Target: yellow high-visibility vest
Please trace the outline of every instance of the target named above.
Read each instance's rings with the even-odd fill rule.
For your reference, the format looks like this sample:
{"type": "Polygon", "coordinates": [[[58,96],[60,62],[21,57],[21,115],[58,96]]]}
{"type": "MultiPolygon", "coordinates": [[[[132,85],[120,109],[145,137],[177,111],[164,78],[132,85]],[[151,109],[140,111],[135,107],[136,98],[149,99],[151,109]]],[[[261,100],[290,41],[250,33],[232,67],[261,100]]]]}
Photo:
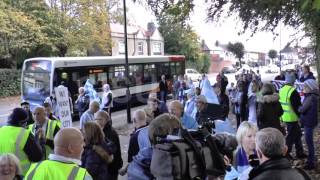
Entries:
{"type": "Polygon", "coordinates": [[[92,179],[92,178],[86,170],[86,169],[80,167],[76,164],[72,163],[67,163],[51,160],[46,160],[41,162],[32,164],[24,179],[27,180],[85,180],[83,179],[88,180],[92,179]]]}
{"type": "MultiPolygon", "coordinates": [[[[61,123],[60,121],[52,120],[48,120],[45,135],[46,135],[46,139],[49,140],[54,140],[54,131],[57,126],[60,128],[61,127],[61,123]]],[[[48,145],[45,145],[45,159],[48,159],[49,153],[50,155],[53,151],[53,149],[51,149],[48,145]]],[[[29,124],[28,128],[31,132],[32,133],[35,135],[34,128],[35,130],[36,124],[37,123],[34,123],[30,125],[29,124]]]]}
{"type": "Polygon", "coordinates": [[[11,153],[15,154],[20,161],[22,169],[23,174],[25,174],[29,168],[30,166],[30,162],[28,158],[23,149],[24,149],[25,145],[30,134],[30,130],[26,129],[22,127],[10,126],[4,126],[0,128],[0,154],[5,153],[11,153]]]}
{"type": "Polygon", "coordinates": [[[286,85],[282,87],[279,92],[280,99],[279,100],[281,104],[282,108],[284,112],[282,116],[281,115],[281,120],[284,122],[297,122],[299,118],[297,114],[295,113],[291,104],[290,98],[292,94],[295,89],[294,87],[287,85],[286,85]]]}

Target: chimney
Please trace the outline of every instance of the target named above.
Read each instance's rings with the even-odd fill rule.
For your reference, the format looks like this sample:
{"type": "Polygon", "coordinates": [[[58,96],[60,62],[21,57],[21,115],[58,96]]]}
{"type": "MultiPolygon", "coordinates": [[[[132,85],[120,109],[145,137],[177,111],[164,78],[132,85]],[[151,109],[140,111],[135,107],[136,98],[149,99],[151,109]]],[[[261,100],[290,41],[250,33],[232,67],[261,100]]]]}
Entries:
{"type": "Polygon", "coordinates": [[[147,26],[148,31],[151,33],[153,33],[154,32],[156,28],[154,23],[153,22],[149,22],[147,26]]]}

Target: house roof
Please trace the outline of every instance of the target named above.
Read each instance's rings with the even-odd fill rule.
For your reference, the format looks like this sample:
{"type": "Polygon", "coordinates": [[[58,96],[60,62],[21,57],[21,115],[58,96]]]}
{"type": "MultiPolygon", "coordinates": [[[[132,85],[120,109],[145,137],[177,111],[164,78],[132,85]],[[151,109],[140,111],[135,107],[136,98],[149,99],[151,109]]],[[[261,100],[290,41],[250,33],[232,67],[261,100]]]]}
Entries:
{"type": "Polygon", "coordinates": [[[297,49],[293,48],[289,46],[287,46],[279,52],[284,53],[288,53],[297,52],[297,49]]]}
{"type": "MultiPolygon", "coordinates": [[[[151,32],[151,31],[146,30],[140,26],[136,25],[128,25],[127,28],[127,33],[130,34],[137,34],[140,30],[144,36],[147,37],[151,37],[155,31],[155,30],[151,32]]],[[[112,33],[119,33],[124,34],[124,26],[120,24],[118,24],[110,23],[110,28],[112,33]]]]}
{"type": "MultiPolygon", "coordinates": [[[[120,24],[116,24],[110,23],[110,26],[111,32],[116,33],[120,33],[124,34],[124,26],[120,24]]],[[[127,28],[127,33],[130,34],[134,34],[138,33],[138,32],[140,29],[140,27],[136,26],[128,25],[127,28]]]]}

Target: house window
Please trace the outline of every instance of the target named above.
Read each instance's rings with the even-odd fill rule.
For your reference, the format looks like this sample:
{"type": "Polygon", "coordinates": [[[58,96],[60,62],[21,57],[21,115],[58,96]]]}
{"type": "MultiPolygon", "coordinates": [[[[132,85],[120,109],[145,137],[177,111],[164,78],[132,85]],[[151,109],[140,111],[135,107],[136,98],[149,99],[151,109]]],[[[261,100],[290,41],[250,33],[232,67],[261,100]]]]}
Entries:
{"type": "Polygon", "coordinates": [[[161,43],[159,42],[154,42],[152,48],[153,54],[156,55],[161,55],[161,43]]]}
{"type": "Polygon", "coordinates": [[[119,54],[125,54],[125,45],[124,41],[120,41],[118,42],[119,50],[118,48],[119,54]]]}
{"type": "Polygon", "coordinates": [[[138,55],[143,55],[144,54],[143,49],[143,42],[138,42],[138,55]]]}

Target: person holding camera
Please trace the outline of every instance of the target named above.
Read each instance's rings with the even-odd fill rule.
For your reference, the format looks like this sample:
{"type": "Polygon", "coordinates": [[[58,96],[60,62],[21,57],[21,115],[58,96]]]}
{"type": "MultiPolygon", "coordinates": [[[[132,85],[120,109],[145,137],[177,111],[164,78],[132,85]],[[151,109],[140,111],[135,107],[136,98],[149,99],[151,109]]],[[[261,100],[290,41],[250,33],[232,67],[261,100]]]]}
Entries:
{"type": "Polygon", "coordinates": [[[32,134],[34,134],[36,138],[40,140],[41,144],[45,145],[45,154],[44,152],[45,157],[42,159],[47,159],[49,154],[53,152],[54,146],[53,141],[55,136],[60,129],[61,125],[60,121],[52,120],[48,119],[46,115],[45,108],[41,106],[37,106],[34,111],[34,115],[35,123],[32,124],[28,126],[28,129],[30,129],[32,134]]]}

